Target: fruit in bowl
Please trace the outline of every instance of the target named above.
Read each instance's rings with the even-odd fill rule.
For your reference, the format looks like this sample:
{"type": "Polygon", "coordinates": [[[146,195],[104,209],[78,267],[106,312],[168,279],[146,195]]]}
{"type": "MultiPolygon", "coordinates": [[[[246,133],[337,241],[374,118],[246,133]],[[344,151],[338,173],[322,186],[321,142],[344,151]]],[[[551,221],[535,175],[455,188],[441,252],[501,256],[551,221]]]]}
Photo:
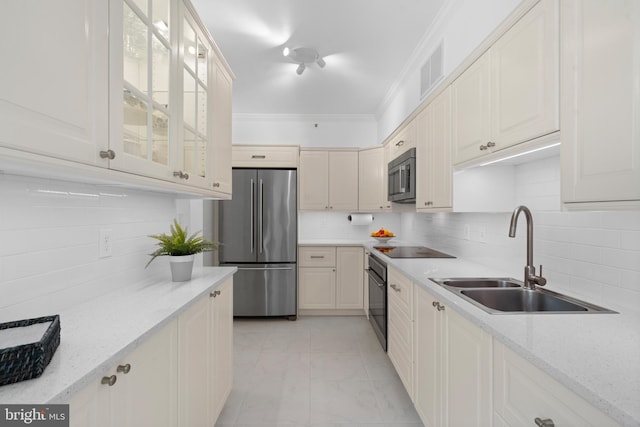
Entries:
{"type": "Polygon", "coordinates": [[[393,237],[395,236],[393,232],[390,231],[383,228],[380,228],[380,229],[371,233],[371,236],[380,238],[380,237],[384,238],[385,237],[393,237]]]}
{"type": "Polygon", "coordinates": [[[395,237],[394,233],[390,231],[383,228],[380,228],[380,229],[371,233],[371,237],[372,237],[381,243],[385,243],[387,242],[394,237],[395,237]]]}

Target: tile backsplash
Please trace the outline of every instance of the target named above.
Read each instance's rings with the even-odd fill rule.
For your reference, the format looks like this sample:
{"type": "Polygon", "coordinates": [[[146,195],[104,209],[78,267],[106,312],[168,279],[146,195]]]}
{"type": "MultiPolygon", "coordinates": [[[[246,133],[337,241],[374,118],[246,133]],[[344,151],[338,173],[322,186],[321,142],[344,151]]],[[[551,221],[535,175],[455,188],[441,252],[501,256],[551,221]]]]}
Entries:
{"type": "Polygon", "coordinates": [[[155,244],[147,235],[168,232],[170,223],[179,213],[174,195],[144,191],[0,174],[0,271],[0,321],[50,314],[139,280],[158,269],[167,268],[166,259],[155,260],[145,271],[144,267],[155,244]],[[112,230],[112,257],[100,258],[98,243],[101,229],[112,230]]]}

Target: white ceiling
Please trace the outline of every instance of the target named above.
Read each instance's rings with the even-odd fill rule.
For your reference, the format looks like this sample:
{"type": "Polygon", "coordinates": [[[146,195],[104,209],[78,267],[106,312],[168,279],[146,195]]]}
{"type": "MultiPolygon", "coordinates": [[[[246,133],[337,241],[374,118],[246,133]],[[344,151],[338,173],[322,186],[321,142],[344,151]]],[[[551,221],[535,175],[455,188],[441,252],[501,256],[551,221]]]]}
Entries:
{"type": "Polygon", "coordinates": [[[374,115],[401,74],[445,0],[191,0],[236,75],[233,91],[233,114],[368,115],[374,115]],[[316,48],[326,62],[324,70],[312,63],[300,77],[295,72],[296,66],[281,54],[284,46],[316,48]]]}

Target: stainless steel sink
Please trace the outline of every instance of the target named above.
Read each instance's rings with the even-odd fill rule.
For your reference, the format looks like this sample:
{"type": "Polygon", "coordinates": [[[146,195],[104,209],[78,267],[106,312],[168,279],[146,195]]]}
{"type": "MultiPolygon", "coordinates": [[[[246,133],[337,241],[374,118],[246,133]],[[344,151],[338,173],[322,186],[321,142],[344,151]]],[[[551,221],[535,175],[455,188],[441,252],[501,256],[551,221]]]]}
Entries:
{"type": "Polygon", "coordinates": [[[447,278],[437,282],[442,285],[458,288],[506,288],[521,287],[522,283],[514,279],[506,278],[447,278]]]}
{"type": "Polygon", "coordinates": [[[506,314],[527,313],[531,314],[544,313],[615,313],[617,312],[545,289],[528,290],[522,287],[522,282],[509,278],[448,278],[446,279],[431,279],[431,280],[464,299],[491,314],[506,314]]]}

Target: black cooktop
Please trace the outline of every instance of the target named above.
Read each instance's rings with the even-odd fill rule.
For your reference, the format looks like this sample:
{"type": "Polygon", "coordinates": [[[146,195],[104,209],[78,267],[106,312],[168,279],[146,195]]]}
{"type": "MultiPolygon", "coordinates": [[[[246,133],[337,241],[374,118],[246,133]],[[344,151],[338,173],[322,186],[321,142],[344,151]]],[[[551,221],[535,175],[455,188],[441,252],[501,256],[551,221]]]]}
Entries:
{"type": "Polygon", "coordinates": [[[454,256],[429,248],[420,246],[376,246],[373,248],[391,258],[455,258],[454,256]]]}

